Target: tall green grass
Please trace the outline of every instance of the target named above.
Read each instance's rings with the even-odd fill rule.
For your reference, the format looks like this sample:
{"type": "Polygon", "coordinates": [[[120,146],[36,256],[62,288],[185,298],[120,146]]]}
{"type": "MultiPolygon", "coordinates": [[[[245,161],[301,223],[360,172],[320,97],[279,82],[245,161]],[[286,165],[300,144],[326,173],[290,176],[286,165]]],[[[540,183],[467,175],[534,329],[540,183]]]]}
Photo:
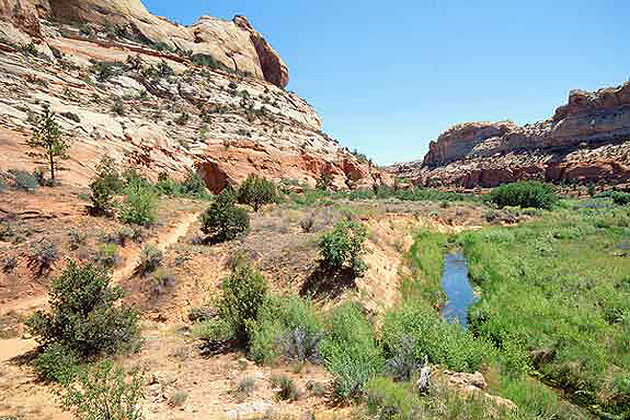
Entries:
{"type": "MultiPolygon", "coordinates": [[[[549,213],[538,221],[509,229],[496,227],[461,235],[460,241],[469,259],[472,280],[483,290],[482,300],[471,311],[471,327],[475,334],[486,337],[499,349],[511,348],[517,359],[525,359],[543,382],[561,390],[574,402],[604,416],[630,417],[630,257],[630,208],[574,208],[549,213]]],[[[504,374],[511,374],[523,362],[518,360],[515,367],[509,360],[498,360],[504,374]]],[[[526,397],[513,383],[506,388],[516,396],[526,397]]]]}

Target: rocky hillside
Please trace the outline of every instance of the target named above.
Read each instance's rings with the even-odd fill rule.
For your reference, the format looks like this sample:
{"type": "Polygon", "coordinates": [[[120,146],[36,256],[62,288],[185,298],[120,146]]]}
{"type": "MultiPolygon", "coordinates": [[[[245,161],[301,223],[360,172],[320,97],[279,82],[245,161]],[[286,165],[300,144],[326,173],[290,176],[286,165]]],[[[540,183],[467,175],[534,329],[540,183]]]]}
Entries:
{"type": "Polygon", "coordinates": [[[289,80],[289,72],[281,58],[243,16],[227,21],[205,16],[192,26],[182,26],[150,14],[139,0],[98,1],[58,0],[0,0],[0,147],[3,157],[0,169],[33,169],[23,142],[30,136],[37,116],[48,106],[56,113],[64,133],[74,139],[66,172],[62,175],[63,181],[83,184],[91,177],[95,164],[106,154],[127,165],[141,168],[152,177],[164,170],[176,176],[195,166],[214,192],[240,181],[253,171],[274,179],[313,185],[322,174],[330,175],[336,188],[365,188],[386,181],[387,176],[351,153],[321,131],[321,121],[313,108],[296,94],[283,90],[289,80]]]}
{"type": "Polygon", "coordinates": [[[618,87],[602,89],[595,92],[576,90],[570,92],[568,103],[558,108],[551,119],[522,126],[518,126],[511,122],[476,122],[460,124],[450,128],[429,145],[429,151],[422,161],[398,164],[391,167],[390,171],[400,177],[408,178],[419,184],[430,186],[492,187],[502,183],[523,179],[541,179],[553,182],[565,181],[583,183],[597,182],[614,183],[627,182],[630,178],[630,82],[618,87]]]}

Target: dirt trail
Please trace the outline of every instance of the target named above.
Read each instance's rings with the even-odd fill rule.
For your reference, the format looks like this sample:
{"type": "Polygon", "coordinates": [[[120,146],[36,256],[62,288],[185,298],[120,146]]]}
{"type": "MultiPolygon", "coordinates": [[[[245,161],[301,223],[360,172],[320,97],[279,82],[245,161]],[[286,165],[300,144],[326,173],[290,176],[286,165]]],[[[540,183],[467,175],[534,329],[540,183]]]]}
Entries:
{"type": "MultiPolygon", "coordinates": [[[[191,225],[197,220],[199,213],[195,212],[189,214],[165,234],[159,237],[153,243],[159,251],[164,251],[171,245],[175,244],[180,238],[184,236],[191,225]]],[[[34,296],[14,301],[4,305],[0,309],[0,315],[11,313],[21,313],[30,312],[42,306],[46,305],[48,297],[45,293],[44,295],[34,296]]],[[[115,269],[112,274],[112,284],[119,284],[124,280],[132,276],[134,271],[138,264],[141,250],[137,250],[130,254],[126,259],[123,265],[115,269]]]]}

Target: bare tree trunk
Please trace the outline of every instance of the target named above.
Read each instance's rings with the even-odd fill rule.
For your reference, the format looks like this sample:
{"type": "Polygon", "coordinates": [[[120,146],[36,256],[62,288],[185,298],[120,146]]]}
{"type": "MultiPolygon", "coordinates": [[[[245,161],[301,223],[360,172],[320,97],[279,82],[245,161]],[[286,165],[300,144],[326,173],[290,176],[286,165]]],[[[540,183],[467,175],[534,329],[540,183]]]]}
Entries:
{"type": "Polygon", "coordinates": [[[55,180],[55,176],[54,159],[53,152],[52,148],[49,148],[49,160],[51,176],[51,180],[53,181],[55,180]]]}

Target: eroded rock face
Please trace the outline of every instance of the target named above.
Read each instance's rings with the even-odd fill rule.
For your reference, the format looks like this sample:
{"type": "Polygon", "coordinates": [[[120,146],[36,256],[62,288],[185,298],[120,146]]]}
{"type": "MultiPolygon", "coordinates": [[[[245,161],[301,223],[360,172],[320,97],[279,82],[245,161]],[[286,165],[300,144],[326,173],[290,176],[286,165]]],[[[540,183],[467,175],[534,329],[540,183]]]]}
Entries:
{"type": "Polygon", "coordinates": [[[502,183],[523,179],[539,179],[553,182],[566,180],[582,182],[604,181],[614,183],[626,181],[630,178],[630,87],[630,82],[621,86],[590,92],[575,90],[570,92],[568,103],[558,108],[553,117],[547,120],[523,126],[517,126],[510,122],[478,122],[461,124],[451,128],[441,135],[436,142],[431,142],[428,153],[422,161],[398,164],[391,167],[390,171],[399,176],[409,178],[420,184],[434,186],[493,187],[502,183]]]}
{"type": "Polygon", "coordinates": [[[139,42],[150,45],[162,44],[173,50],[190,52],[192,56],[200,54],[213,57],[217,62],[231,70],[249,74],[285,88],[289,81],[288,69],[279,55],[264,38],[244,17],[238,16],[231,22],[207,16],[202,17],[198,22],[188,27],[177,24],[149,13],[140,0],[0,0],[0,15],[39,41],[47,38],[46,30],[43,32],[39,18],[65,24],[77,23],[103,27],[114,28],[139,42]]]}
{"type": "MultiPolygon", "coordinates": [[[[84,37],[74,25],[46,22],[44,38],[31,38],[22,31],[20,45],[38,39],[37,49],[47,52],[45,56],[22,52],[8,44],[0,45],[0,73],[0,171],[12,168],[32,170],[34,165],[24,144],[32,130],[32,115],[41,113],[44,105],[52,107],[64,132],[73,139],[70,160],[63,163],[69,170],[60,174],[63,182],[87,185],[95,167],[104,154],[112,157],[122,166],[135,167],[154,179],[163,171],[180,178],[188,168],[196,168],[211,190],[217,193],[228,185],[238,185],[253,171],[275,181],[290,180],[292,185],[313,186],[322,174],[330,175],[335,189],[371,188],[375,185],[391,183],[391,176],[359,159],[321,131],[321,120],[312,107],[295,93],[288,92],[262,77],[248,76],[209,66],[195,65],[184,56],[155,50],[124,39],[111,39],[101,31],[84,37]],[[117,63],[111,74],[102,74],[94,63],[117,63]]],[[[200,45],[216,45],[210,39],[221,38],[225,42],[249,42],[254,33],[250,26],[245,30],[233,23],[205,17],[193,26],[200,45]]],[[[0,27],[0,37],[10,29],[17,31],[13,23],[5,21],[0,27]]],[[[90,12],[88,1],[81,8],[67,13],[83,14],[90,12]]],[[[240,70],[245,56],[234,53],[232,57],[240,70]]],[[[288,79],[288,72],[281,70],[273,76],[282,81],[288,79]]],[[[244,18],[238,18],[239,25],[246,25],[244,18]]],[[[112,17],[117,15],[97,12],[112,17]]],[[[144,13],[139,9],[132,14],[144,13]]]]}

